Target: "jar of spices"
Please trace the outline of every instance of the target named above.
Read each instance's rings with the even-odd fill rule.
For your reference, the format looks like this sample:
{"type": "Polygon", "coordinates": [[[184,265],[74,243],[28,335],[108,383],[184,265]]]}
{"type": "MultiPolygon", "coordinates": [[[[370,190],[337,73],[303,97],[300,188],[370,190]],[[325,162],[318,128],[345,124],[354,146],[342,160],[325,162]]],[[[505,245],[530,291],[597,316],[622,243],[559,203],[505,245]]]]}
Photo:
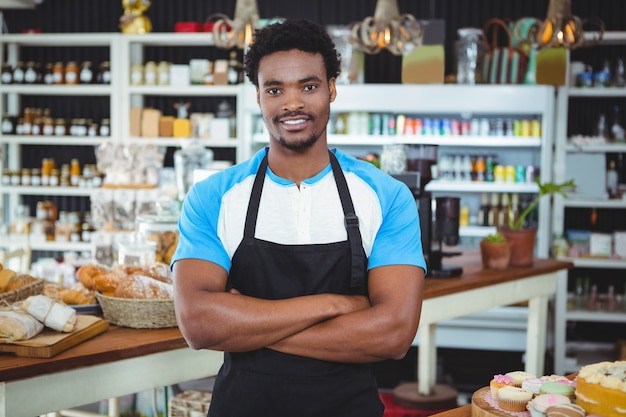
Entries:
{"type": "Polygon", "coordinates": [[[101,122],[99,130],[99,135],[102,136],[110,136],[110,119],[106,118],[103,118],[101,122]]]}
{"type": "Polygon", "coordinates": [[[65,69],[65,84],[68,84],[73,85],[78,83],[79,79],[79,69],[77,64],[73,61],[69,61],[66,66],[65,69]]]}
{"type": "Polygon", "coordinates": [[[24,83],[27,84],[33,84],[37,83],[38,75],[36,65],[34,61],[28,61],[24,70],[24,83]]]}
{"type": "Polygon", "coordinates": [[[98,136],[99,128],[98,124],[96,123],[90,123],[87,130],[87,135],[91,137],[93,137],[98,136]]]}
{"type": "Polygon", "coordinates": [[[76,119],[76,122],[74,128],[74,135],[83,137],[87,135],[87,123],[86,119],[82,118],[78,118],[80,119],[76,119]]]}
{"type": "Polygon", "coordinates": [[[41,186],[41,170],[37,168],[33,168],[31,172],[31,185],[36,187],[41,186]]]}
{"type": "Polygon", "coordinates": [[[10,63],[3,63],[1,67],[0,80],[2,84],[12,84],[13,82],[13,69],[10,63]]]}
{"type": "Polygon", "coordinates": [[[150,61],[146,63],[144,70],[144,84],[147,85],[156,85],[157,81],[157,66],[155,62],[154,61],[150,61]]]}
{"type": "Polygon", "coordinates": [[[6,113],[3,117],[0,131],[1,131],[3,135],[14,134],[15,132],[14,127],[14,117],[11,116],[7,114],[6,113]]]}
{"type": "Polygon", "coordinates": [[[33,121],[31,129],[31,134],[35,136],[41,135],[42,134],[43,120],[41,117],[35,117],[33,121]]]}
{"type": "Polygon", "coordinates": [[[90,61],[86,61],[82,63],[79,77],[81,85],[82,84],[91,84],[93,81],[93,75],[92,62],[90,61]]]}
{"type": "Polygon", "coordinates": [[[56,118],[55,121],[54,131],[54,135],[59,136],[63,136],[67,135],[67,133],[65,119],[61,118],[56,118]]]}
{"type": "Polygon", "coordinates": [[[101,84],[110,84],[111,82],[110,62],[109,61],[105,61],[101,63],[99,67],[99,71],[97,77],[97,82],[101,84]]]}
{"type": "Polygon", "coordinates": [[[54,84],[53,65],[52,63],[47,63],[44,68],[42,79],[43,84],[50,85],[54,84]]]}
{"type": "Polygon", "coordinates": [[[32,182],[31,181],[31,170],[27,168],[23,168],[21,171],[21,185],[24,186],[30,186],[32,182]]]}
{"type": "Polygon", "coordinates": [[[169,73],[170,71],[170,63],[166,61],[162,61],[158,64],[157,73],[157,84],[160,85],[169,85],[170,81],[169,73]]]}
{"type": "Polygon", "coordinates": [[[41,175],[41,185],[44,186],[49,186],[50,184],[50,177],[55,164],[54,165],[54,160],[51,158],[45,158],[42,160],[41,175]]]}
{"type": "Polygon", "coordinates": [[[49,182],[49,186],[54,187],[59,186],[60,182],[60,172],[57,168],[53,168],[50,173],[49,182]]]}
{"type": "Polygon", "coordinates": [[[13,70],[13,83],[16,84],[23,84],[24,82],[24,65],[22,61],[18,61],[16,65],[13,70]]]}
{"type": "Polygon", "coordinates": [[[131,66],[130,77],[130,81],[131,85],[142,85],[144,81],[143,69],[143,65],[140,63],[136,63],[131,66]]]}
{"type": "Polygon", "coordinates": [[[73,186],[78,186],[79,180],[81,173],[80,164],[78,159],[74,158],[71,160],[70,173],[70,185],[73,186]]]}
{"type": "Polygon", "coordinates": [[[3,186],[7,186],[11,185],[11,183],[12,171],[8,169],[4,169],[2,172],[2,175],[1,182],[3,186]]]}
{"type": "Polygon", "coordinates": [[[25,108],[21,126],[21,134],[26,135],[30,135],[32,132],[32,127],[33,117],[32,112],[30,108],[25,108]]]}
{"type": "Polygon", "coordinates": [[[18,135],[22,135],[23,133],[23,127],[24,121],[23,117],[21,117],[17,119],[17,123],[15,125],[15,134],[18,135]]]}
{"type": "Polygon", "coordinates": [[[50,117],[45,117],[43,118],[42,129],[42,135],[46,136],[50,136],[54,135],[55,126],[54,125],[54,120],[50,117]]]}
{"type": "Polygon", "coordinates": [[[63,63],[61,62],[56,62],[53,67],[53,75],[52,79],[54,84],[58,85],[59,84],[64,84],[65,82],[65,68],[63,63]]]}
{"type": "Polygon", "coordinates": [[[19,186],[21,183],[21,172],[18,170],[14,170],[16,171],[12,171],[11,178],[11,185],[14,186],[19,186]]]}

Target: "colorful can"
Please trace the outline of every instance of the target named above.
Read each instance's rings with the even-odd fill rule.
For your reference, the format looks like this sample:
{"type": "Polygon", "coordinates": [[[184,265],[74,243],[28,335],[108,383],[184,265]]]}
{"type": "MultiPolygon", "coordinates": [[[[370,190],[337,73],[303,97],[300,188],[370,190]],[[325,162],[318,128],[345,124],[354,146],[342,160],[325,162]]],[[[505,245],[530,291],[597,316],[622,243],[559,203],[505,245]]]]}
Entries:
{"type": "Polygon", "coordinates": [[[507,165],[505,168],[504,176],[504,180],[505,182],[514,183],[516,174],[515,171],[515,167],[512,165],[507,165]]]}
{"type": "Polygon", "coordinates": [[[529,137],[531,133],[530,120],[526,119],[525,119],[521,121],[521,136],[525,137],[529,137]]]}
{"type": "Polygon", "coordinates": [[[530,183],[534,182],[535,180],[535,167],[531,165],[529,165],[526,167],[525,174],[525,182],[530,183]]]}
{"type": "Polygon", "coordinates": [[[504,166],[500,165],[495,165],[494,168],[494,181],[497,182],[504,182],[505,180],[505,170],[504,166]]]}
{"type": "Polygon", "coordinates": [[[515,168],[515,182],[518,183],[522,183],[526,181],[525,173],[526,171],[526,167],[522,165],[517,165],[515,168]]]}
{"type": "Polygon", "coordinates": [[[541,121],[537,119],[533,119],[531,122],[530,131],[531,129],[531,136],[534,137],[540,138],[542,136],[541,121]]]}

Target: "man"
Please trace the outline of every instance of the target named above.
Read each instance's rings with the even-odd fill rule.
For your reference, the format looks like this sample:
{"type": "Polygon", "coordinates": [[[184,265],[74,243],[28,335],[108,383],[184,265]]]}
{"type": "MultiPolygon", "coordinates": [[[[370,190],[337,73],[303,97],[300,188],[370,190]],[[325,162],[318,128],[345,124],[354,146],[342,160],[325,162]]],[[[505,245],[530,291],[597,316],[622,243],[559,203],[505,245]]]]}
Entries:
{"type": "Polygon", "coordinates": [[[359,161],[338,150],[328,151],[326,128],[336,93],[335,80],[340,71],[340,59],[324,28],[311,22],[286,20],[257,31],[254,43],[245,57],[245,73],[256,87],[258,103],[270,135],[270,145],[248,160],[194,185],[186,197],[179,222],[180,242],[173,260],[176,314],[181,331],[192,348],[225,351],[224,363],[216,380],[209,416],[382,416],[383,408],[369,363],[391,358],[400,359],[405,355],[417,331],[421,307],[425,269],[416,204],[408,188],[367,162],[359,161]]]}

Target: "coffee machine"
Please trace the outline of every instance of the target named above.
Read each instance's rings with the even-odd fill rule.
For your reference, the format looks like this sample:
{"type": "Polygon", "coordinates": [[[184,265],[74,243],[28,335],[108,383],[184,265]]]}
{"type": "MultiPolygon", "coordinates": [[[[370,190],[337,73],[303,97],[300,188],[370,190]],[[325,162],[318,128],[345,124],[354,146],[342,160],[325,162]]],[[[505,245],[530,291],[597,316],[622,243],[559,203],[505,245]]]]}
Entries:
{"type": "Polygon", "coordinates": [[[407,168],[405,172],[392,175],[407,185],[413,194],[419,211],[422,244],[428,270],[427,277],[438,278],[456,277],[462,274],[462,268],[454,265],[443,265],[443,257],[459,256],[461,252],[444,252],[442,248],[444,244],[448,246],[456,246],[459,242],[459,225],[460,199],[456,197],[448,197],[444,196],[433,198],[432,194],[425,190],[426,186],[432,179],[431,169],[437,163],[437,145],[407,145],[407,168]]]}

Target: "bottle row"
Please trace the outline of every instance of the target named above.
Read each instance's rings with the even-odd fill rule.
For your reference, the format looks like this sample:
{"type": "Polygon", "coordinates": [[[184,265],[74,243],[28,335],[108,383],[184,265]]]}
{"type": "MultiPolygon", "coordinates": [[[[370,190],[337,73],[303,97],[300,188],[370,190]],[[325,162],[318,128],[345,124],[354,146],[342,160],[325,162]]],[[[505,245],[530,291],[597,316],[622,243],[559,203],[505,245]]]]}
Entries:
{"type": "Polygon", "coordinates": [[[100,136],[109,137],[111,130],[109,118],[102,118],[99,124],[88,118],[72,118],[72,119],[45,117],[36,117],[29,121],[24,117],[5,115],[2,120],[1,130],[3,135],[62,136],[76,136],[83,137],[87,136],[91,137],[100,136]]]}
{"type": "Polygon", "coordinates": [[[497,162],[497,156],[492,154],[486,155],[447,154],[440,157],[437,164],[437,171],[438,179],[444,180],[465,181],[490,182],[507,183],[534,183],[537,172],[537,168],[532,165],[502,165],[497,162]]]}
{"type": "Polygon", "coordinates": [[[626,287],[620,291],[615,285],[611,284],[600,290],[597,284],[592,282],[588,276],[580,276],[576,278],[574,292],[568,294],[568,310],[574,311],[621,312],[626,313],[626,287]]]}
{"type": "Polygon", "coordinates": [[[59,186],[66,187],[97,188],[102,185],[103,174],[98,171],[95,164],[85,164],[82,171],[78,159],[72,159],[70,164],[62,164],[59,170],[57,167],[53,158],[44,158],[42,162],[41,168],[24,168],[15,170],[7,169],[3,169],[1,181],[3,186],[12,186],[55,187],[59,186]]]}
{"type": "Polygon", "coordinates": [[[349,113],[338,113],[332,116],[329,126],[329,133],[335,134],[394,135],[421,136],[478,136],[541,137],[542,131],[541,119],[535,118],[489,118],[485,117],[468,119],[460,118],[450,118],[422,117],[414,115],[383,113],[351,112],[349,113]]]}
{"type": "Polygon", "coordinates": [[[618,58],[612,66],[611,60],[605,60],[600,70],[594,71],[592,65],[587,65],[582,62],[572,62],[571,65],[573,78],[577,87],[593,87],[597,88],[614,87],[624,87],[626,84],[626,74],[624,60],[618,58]]]}
{"type": "MultiPolygon", "coordinates": [[[[476,221],[476,226],[486,226],[495,227],[506,226],[511,221],[516,221],[521,213],[525,210],[528,205],[526,199],[520,198],[519,193],[482,193],[480,205],[477,212],[476,221]]],[[[529,222],[536,221],[536,216],[532,213],[527,218],[529,222]]]]}
{"type": "Polygon", "coordinates": [[[96,84],[111,84],[111,76],[110,61],[101,62],[96,70],[91,61],[84,61],[80,65],[74,61],[70,61],[66,63],[60,62],[42,64],[34,61],[28,61],[25,65],[23,61],[19,61],[13,66],[9,63],[3,63],[1,69],[1,80],[2,84],[34,84],[57,85],[96,84]]]}

